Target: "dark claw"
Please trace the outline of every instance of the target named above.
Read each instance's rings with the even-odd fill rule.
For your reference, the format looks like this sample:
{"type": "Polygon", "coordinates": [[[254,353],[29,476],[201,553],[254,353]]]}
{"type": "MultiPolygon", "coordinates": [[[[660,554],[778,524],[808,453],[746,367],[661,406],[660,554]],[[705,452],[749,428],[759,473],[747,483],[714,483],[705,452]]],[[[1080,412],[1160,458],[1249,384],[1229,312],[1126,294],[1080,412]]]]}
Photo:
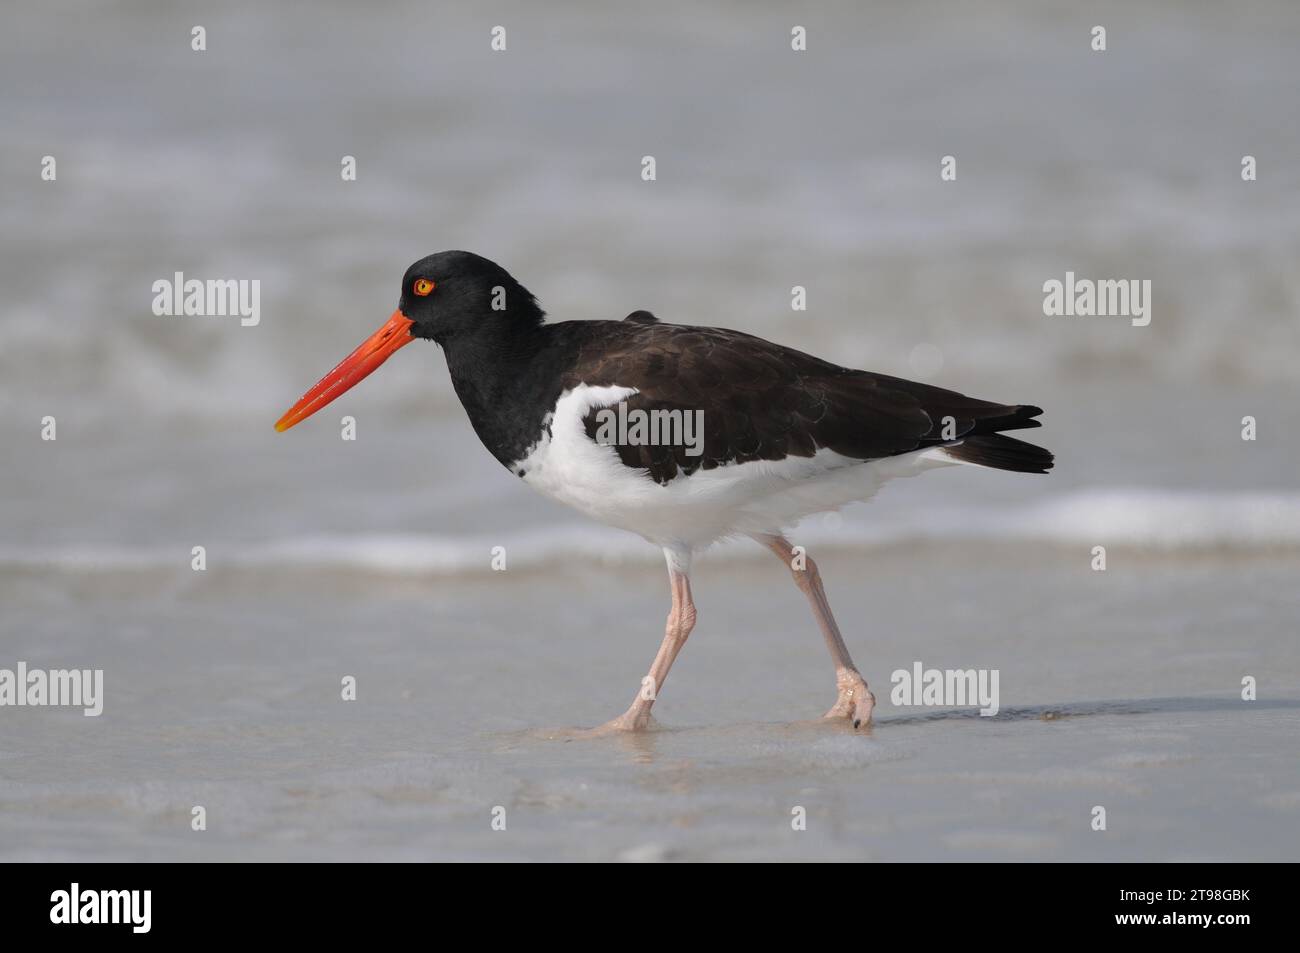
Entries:
{"type": "Polygon", "coordinates": [[[854,729],[858,729],[860,725],[860,719],[855,719],[853,723],[853,725],[854,729]]]}

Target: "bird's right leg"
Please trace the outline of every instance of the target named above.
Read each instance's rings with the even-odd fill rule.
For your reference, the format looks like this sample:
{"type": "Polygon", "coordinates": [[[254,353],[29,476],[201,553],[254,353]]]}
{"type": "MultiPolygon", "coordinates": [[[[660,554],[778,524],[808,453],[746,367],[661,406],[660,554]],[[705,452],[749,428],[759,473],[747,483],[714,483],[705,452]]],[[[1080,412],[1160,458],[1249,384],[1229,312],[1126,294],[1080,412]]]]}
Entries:
{"type": "Polygon", "coordinates": [[[600,727],[595,732],[639,731],[649,727],[652,707],[674,661],[694,627],[696,616],[687,569],[689,556],[667,551],[672,605],[667,621],[665,635],[648,674],[642,681],[642,685],[628,710],[624,714],[600,727]]]}
{"type": "Polygon", "coordinates": [[[837,702],[823,717],[851,719],[855,728],[870,723],[875,701],[865,681],[853,663],[830,608],[816,564],[804,553],[795,554],[795,549],[783,535],[753,537],[771,550],[790,569],[795,582],[808,600],[831,655],[835,666],[838,695],[837,702]]]}

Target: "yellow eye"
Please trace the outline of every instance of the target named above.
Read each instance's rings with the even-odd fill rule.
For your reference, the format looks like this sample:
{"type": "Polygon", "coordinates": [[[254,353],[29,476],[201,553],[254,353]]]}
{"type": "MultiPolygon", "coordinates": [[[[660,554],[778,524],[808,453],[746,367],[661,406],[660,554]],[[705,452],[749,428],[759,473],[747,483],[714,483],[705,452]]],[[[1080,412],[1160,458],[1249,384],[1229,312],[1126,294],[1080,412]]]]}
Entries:
{"type": "Polygon", "coordinates": [[[435,289],[435,283],[429,279],[421,278],[415,281],[413,285],[413,292],[418,296],[427,296],[435,289]]]}

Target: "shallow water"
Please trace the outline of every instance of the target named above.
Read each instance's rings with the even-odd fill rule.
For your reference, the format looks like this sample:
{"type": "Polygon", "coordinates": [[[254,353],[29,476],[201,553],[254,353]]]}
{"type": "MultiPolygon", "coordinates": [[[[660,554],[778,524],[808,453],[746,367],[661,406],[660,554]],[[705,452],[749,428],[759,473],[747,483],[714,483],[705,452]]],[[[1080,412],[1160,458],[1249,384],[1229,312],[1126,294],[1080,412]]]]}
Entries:
{"type": "Polygon", "coordinates": [[[1076,555],[1050,550],[917,547],[862,558],[839,552],[822,559],[828,589],[880,704],[869,734],[815,719],[834,698],[830,664],[801,598],[774,560],[747,566],[713,560],[695,574],[701,619],[657,704],[660,729],[645,736],[574,740],[563,728],[600,723],[627,704],[657,644],[664,601],[657,573],[605,569],[453,580],[257,573],[246,585],[216,573],[199,585],[180,575],[149,596],[132,580],[83,580],[74,594],[44,578],[5,582],[4,601],[31,607],[15,619],[9,649],[35,666],[74,656],[105,668],[107,703],[99,719],[65,711],[12,709],[0,751],[0,842],[4,859],[90,858],[945,859],[1290,859],[1300,845],[1300,772],[1293,754],[1300,721],[1300,649],[1275,623],[1296,613],[1295,560],[1139,559],[1122,571],[1094,573],[1076,555]],[[917,659],[928,666],[999,668],[1000,713],[893,706],[888,676],[917,659]],[[1243,674],[1259,677],[1259,701],[1243,703],[1237,694],[1243,674]],[[342,676],[357,677],[357,701],[340,700],[342,676]],[[194,805],[207,808],[208,830],[189,830],[194,805]],[[1107,831],[1090,829],[1095,805],[1107,808],[1107,831]],[[794,808],[806,809],[806,830],[791,830],[794,808]],[[495,807],[505,808],[506,831],[490,828],[495,807]],[[75,598],[76,617],[57,605],[75,598]]]}

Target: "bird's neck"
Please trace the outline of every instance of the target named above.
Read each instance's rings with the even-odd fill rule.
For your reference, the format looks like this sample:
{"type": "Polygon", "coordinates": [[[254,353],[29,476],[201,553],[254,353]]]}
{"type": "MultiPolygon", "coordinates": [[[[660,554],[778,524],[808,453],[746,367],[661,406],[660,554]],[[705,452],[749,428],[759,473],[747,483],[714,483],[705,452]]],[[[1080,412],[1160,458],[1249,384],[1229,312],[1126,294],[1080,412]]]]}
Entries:
{"type": "Polygon", "coordinates": [[[551,410],[554,400],[542,392],[547,378],[541,371],[539,356],[546,350],[546,325],[495,327],[486,322],[476,333],[446,341],[444,349],[453,386],[476,432],[487,449],[502,463],[508,466],[520,459],[526,450],[539,439],[545,414],[551,410]]]}

